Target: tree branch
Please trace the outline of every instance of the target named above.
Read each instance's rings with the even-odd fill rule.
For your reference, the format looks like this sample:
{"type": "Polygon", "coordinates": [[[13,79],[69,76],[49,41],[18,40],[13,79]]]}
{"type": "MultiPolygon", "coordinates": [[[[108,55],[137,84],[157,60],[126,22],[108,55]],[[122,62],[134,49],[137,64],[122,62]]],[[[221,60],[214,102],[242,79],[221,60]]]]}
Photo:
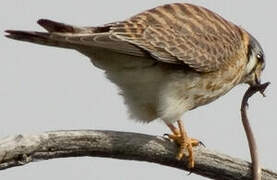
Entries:
{"type": "MultiPolygon", "coordinates": [[[[27,164],[34,161],[68,157],[92,156],[93,157],[107,157],[119,159],[144,161],[156,163],[180,169],[187,170],[187,158],[180,161],[176,160],[177,146],[165,138],[141,134],[123,132],[107,131],[81,130],[74,131],[59,131],[47,132],[37,135],[24,135],[12,136],[0,139],[0,170],[27,164]]],[[[195,167],[191,171],[194,173],[214,179],[227,180],[232,180],[251,179],[251,166],[248,162],[209,150],[203,147],[198,147],[194,149],[195,153],[195,167]]],[[[277,174],[272,171],[263,169],[262,174],[263,179],[270,180],[277,179],[277,174]]]]}

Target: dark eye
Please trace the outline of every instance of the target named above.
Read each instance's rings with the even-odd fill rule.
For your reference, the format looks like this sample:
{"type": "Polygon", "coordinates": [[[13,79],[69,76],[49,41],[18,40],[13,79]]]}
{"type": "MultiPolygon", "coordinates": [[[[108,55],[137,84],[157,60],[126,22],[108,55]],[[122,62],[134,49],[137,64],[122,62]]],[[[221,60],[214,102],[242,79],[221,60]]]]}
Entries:
{"type": "Polygon", "coordinates": [[[262,64],[262,70],[266,69],[265,68],[265,62],[263,54],[257,54],[257,57],[256,55],[258,62],[262,64]]]}
{"type": "Polygon", "coordinates": [[[257,56],[256,56],[259,61],[263,61],[263,55],[261,54],[257,54],[257,56]]]}

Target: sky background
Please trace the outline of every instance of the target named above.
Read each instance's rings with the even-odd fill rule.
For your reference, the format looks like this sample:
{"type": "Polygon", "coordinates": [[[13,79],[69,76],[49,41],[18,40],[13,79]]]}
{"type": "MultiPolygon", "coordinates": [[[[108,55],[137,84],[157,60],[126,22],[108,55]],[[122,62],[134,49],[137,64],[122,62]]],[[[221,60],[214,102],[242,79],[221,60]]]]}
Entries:
{"type": "MultiPolygon", "coordinates": [[[[92,65],[88,58],[72,50],[42,46],[11,40],[4,37],[4,29],[42,30],[35,22],[40,18],[46,18],[71,24],[89,26],[99,25],[125,19],[142,11],[162,4],[177,2],[171,0],[146,0],[134,1],[118,0],[114,1],[108,0],[58,1],[50,0],[46,1],[30,0],[2,0],[0,10],[0,45],[1,49],[0,58],[0,137],[22,133],[38,133],[51,130],[92,129],[112,130],[136,132],[154,135],[161,135],[170,131],[159,120],[149,124],[142,124],[129,120],[126,108],[121,97],[117,95],[118,91],[116,87],[105,78],[103,72],[92,65]]],[[[262,45],[266,54],[267,65],[262,80],[273,82],[266,92],[267,98],[256,95],[251,99],[248,114],[256,137],[262,166],[277,171],[276,142],[277,137],[276,126],[276,111],[277,73],[274,69],[277,64],[277,58],[275,45],[277,28],[276,21],[276,0],[259,1],[247,0],[242,1],[202,0],[184,1],[180,0],[179,2],[187,2],[204,6],[218,13],[227,19],[245,28],[257,38],[262,45]]],[[[187,179],[195,180],[204,178],[193,174],[189,176],[183,171],[155,164],[142,162],[115,160],[103,158],[70,158],[37,162],[21,167],[13,168],[0,172],[0,180],[26,179],[30,180],[45,179],[66,179],[70,180],[79,179],[85,180],[102,179],[130,179],[135,180],[158,179],[162,180],[172,179],[176,180],[187,179]]],[[[250,160],[248,146],[240,117],[240,103],[247,86],[241,84],[223,97],[212,103],[187,113],[183,117],[189,135],[203,141],[208,148],[236,157],[246,160],[250,160]]]]}

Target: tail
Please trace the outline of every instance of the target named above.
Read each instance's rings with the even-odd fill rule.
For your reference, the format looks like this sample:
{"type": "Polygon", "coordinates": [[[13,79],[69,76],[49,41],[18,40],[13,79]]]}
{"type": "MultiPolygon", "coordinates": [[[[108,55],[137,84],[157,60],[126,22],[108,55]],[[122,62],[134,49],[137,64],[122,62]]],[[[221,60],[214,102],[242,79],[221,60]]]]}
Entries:
{"type": "MultiPolygon", "coordinates": [[[[30,42],[43,45],[59,47],[68,48],[74,48],[77,46],[78,42],[70,41],[66,40],[70,37],[70,38],[74,36],[77,37],[83,36],[84,34],[88,35],[89,34],[91,35],[94,29],[95,28],[83,28],[65,24],[45,19],[41,19],[36,22],[45,29],[48,31],[46,32],[25,31],[15,30],[7,30],[4,32],[9,33],[5,35],[5,36],[12,39],[23,41],[30,42]]],[[[74,38],[77,39],[79,38],[74,38]]]]}
{"type": "Polygon", "coordinates": [[[80,51],[87,48],[95,47],[108,49],[113,51],[125,54],[137,56],[145,56],[147,53],[143,50],[135,45],[113,35],[112,31],[113,27],[113,24],[108,24],[103,26],[95,27],[78,27],[48,20],[44,19],[38,20],[38,24],[48,31],[46,32],[25,31],[11,30],[6,30],[6,37],[17,40],[30,42],[43,45],[59,47],[66,48],[76,49],[80,51]]]}

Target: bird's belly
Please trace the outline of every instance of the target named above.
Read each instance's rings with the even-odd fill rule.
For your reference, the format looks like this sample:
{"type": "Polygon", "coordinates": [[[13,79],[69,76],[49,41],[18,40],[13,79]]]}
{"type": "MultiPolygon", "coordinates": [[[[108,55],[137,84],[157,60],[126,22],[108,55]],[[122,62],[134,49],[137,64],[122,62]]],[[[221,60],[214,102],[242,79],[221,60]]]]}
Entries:
{"type": "Polygon", "coordinates": [[[97,51],[81,52],[91,58],[92,63],[105,71],[107,78],[118,86],[130,113],[130,117],[139,121],[148,122],[160,117],[163,121],[172,123],[180,119],[184,112],[188,111],[202,105],[210,103],[230,90],[234,86],[231,84],[225,84],[219,81],[223,78],[215,76],[213,79],[208,75],[187,69],[179,65],[173,65],[165,63],[156,63],[153,59],[144,57],[137,57],[99,50],[97,51]]]}
{"type": "Polygon", "coordinates": [[[100,50],[87,53],[82,53],[90,57],[92,62],[95,66],[104,70],[108,79],[119,87],[120,91],[119,94],[123,96],[125,104],[127,105],[131,119],[133,119],[144,122],[149,122],[153,120],[158,118],[157,108],[158,104],[158,94],[160,87],[163,82],[166,75],[164,71],[153,59],[144,57],[137,57],[131,56],[110,52],[105,51],[100,50]]]}
{"type": "Polygon", "coordinates": [[[159,95],[158,97],[159,87],[161,86],[163,78],[163,73],[153,67],[146,68],[139,68],[125,69],[121,71],[106,71],[107,78],[117,85],[120,89],[120,93],[124,98],[124,102],[128,107],[131,118],[136,120],[145,122],[149,122],[157,118],[158,118],[157,110],[159,95]]]}

